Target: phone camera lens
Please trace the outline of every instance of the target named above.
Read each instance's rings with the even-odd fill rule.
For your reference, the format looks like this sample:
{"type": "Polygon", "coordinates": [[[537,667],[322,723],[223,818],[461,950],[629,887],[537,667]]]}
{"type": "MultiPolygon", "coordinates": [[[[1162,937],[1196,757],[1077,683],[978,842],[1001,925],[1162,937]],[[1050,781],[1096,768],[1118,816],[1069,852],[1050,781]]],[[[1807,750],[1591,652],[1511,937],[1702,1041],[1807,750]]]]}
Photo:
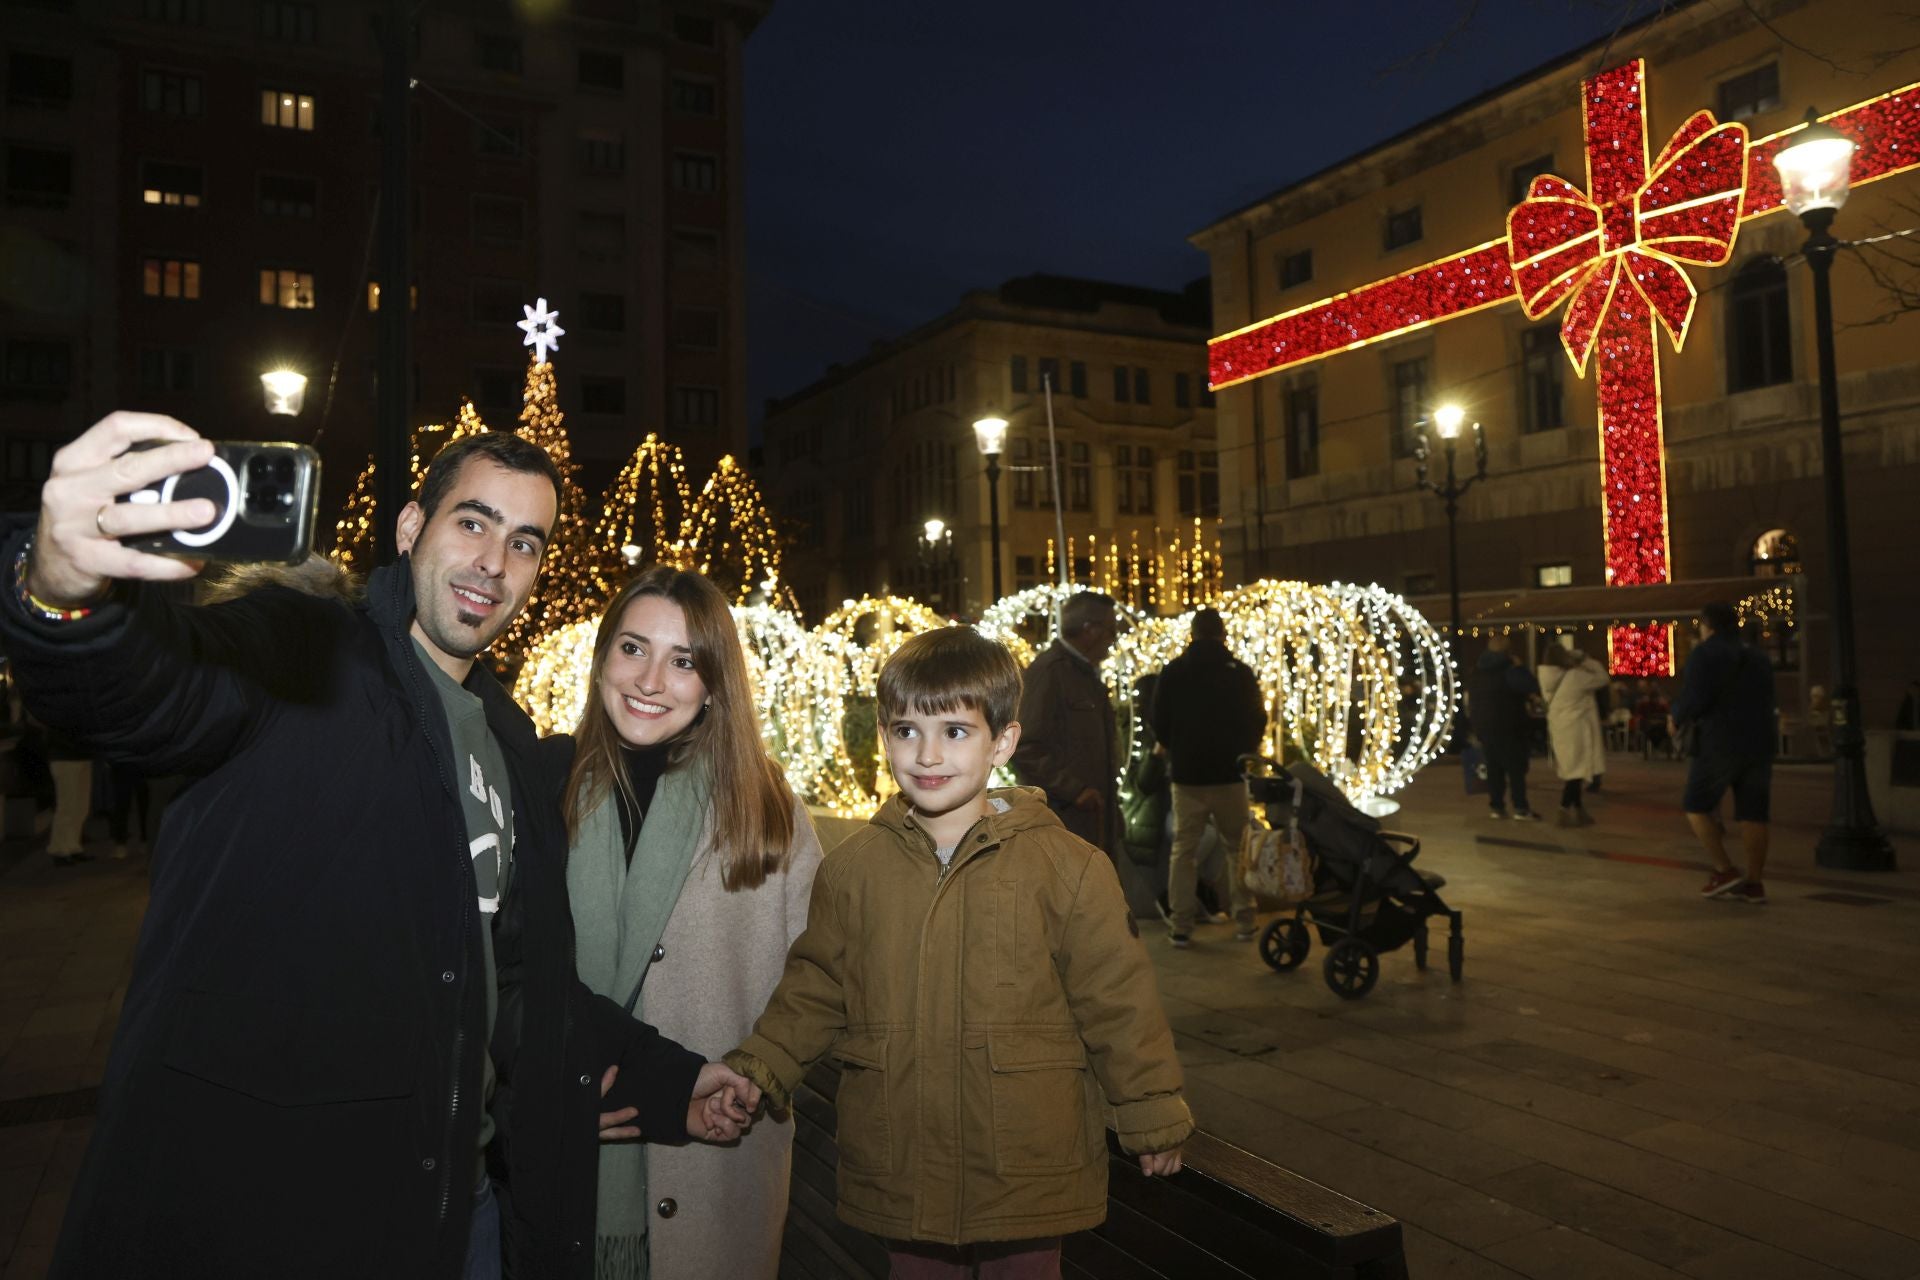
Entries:
{"type": "Polygon", "coordinates": [[[284,456],[255,456],[247,462],[245,507],[249,514],[259,516],[279,516],[291,510],[294,501],[292,460],[284,456]]]}

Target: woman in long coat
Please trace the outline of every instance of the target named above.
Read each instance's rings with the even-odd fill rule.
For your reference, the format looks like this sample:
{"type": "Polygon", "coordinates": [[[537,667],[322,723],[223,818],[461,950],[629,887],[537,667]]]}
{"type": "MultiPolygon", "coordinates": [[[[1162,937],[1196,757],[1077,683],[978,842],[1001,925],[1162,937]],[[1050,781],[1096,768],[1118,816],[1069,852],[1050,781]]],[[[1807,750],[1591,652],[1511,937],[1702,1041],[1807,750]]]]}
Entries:
{"type": "MultiPolygon", "coordinates": [[[[805,928],[809,891],[822,855],[810,821],[763,745],[737,628],[723,594],[699,575],[661,565],[639,576],[614,598],[602,620],[564,801],[570,836],[568,878],[581,980],[694,1050],[718,1055],[745,1038],[780,978],[788,948],[805,928]]],[[[595,1272],[602,1280],[756,1280],[775,1276],[787,1201],[793,1125],[764,1117],[734,1147],[653,1145],[642,1140],[602,1146],[595,1272]]]]}
{"type": "Polygon", "coordinates": [[[1553,645],[1546,650],[1539,672],[1540,693],[1546,705],[1548,736],[1556,773],[1563,783],[1559,821],[1562,826],[1588,826],[1594,821],[1582,804],[1582,790],[1588,779],[1602,775],[1605,769],[1604,735],[1594,694],[1610,684],[1606,667],[1581,651],[1553,645]]]}

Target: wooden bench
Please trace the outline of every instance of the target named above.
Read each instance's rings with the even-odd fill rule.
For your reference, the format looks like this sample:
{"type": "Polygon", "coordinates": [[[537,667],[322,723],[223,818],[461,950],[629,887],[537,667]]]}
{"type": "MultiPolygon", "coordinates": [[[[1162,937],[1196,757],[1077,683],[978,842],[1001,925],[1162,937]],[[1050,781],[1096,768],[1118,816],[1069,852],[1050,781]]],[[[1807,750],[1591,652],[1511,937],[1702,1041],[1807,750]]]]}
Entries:
{"type": "MultiPolygon", "coordinates": [[[[1109,1133],[1110,1165],[1109,1215],[1102,1227],[1067,1237],[1063,1249],[1063,1275],[1107,1280],[1408,1280],[1398,1221],[1205,1133],[1195,1133],[1186,1146],[1183,1172],[1167,1179],[1146,1179],[1109,1133]]],[[[838,1070],[825,1064],[815,1067],[793,1101],[796,1134],[789,1206],[779,1274],[782,1280],[884,1280],[889,1270],[885,1250],[871,1235],[840,1223],[835,1212],[835,1111],[838,1070]]]]}

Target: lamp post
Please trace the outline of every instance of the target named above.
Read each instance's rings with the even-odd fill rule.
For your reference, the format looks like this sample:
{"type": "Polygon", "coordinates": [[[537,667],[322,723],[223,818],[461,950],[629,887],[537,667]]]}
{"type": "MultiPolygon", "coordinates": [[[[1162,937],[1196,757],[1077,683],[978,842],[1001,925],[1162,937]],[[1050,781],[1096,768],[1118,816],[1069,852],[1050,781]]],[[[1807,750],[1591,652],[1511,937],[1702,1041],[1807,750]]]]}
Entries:
{"type": "Polygon", "coordinates": [[[1786,206],[1801,219],[1809,234],[1803,250],[1813,276],[1823,474],[1829,570],[1832,588],[1834,692],[1831,701],[1835,763],[1833,813],[1815,848],[1816,863],[1838,869],[1890,871],[1896,868],[1893,849],[1878,825],[1868,792],[1856,678],[1849,551],[1830,283],[1831,265],[1841,243],[1830,234],[1835,215],[1848,196],[1854,141],[1820,121],[1811,108],[1797,139],[1775,155],[1786,206]]]}
{"type": "Polygon", "coordinates": [[[299,372],[282,368],[262,373],[260,377],[266,409],[269,415],[295,417],[302,411],[308,378],[299,372]]]}
{"type": "MultiPolygon", "coordinates": [[[[1475,473],[1461,481],[1456,475],[1456,450],[1465,420],[1464,410],[1454,403],[1439,406],[1432,414],[1432,423],[1444,446],[1446,469],[1444,484],[1430,480],[1428,474],[1430,446],[1425,429],[1421,430],[1415,447],[1417,483],[1442,498],[1447,521],[1450,612],[1450,631],[1449,651],[1457,673],[1461,665],[1459,647],[1462,625],[1460,599],[1457,537],[1458,501],[1476,481],[1486,477],[1486,450],[1480,422],[1472,423],[1476,465],[1475,473]]],[[[1451,744],[1456,751],[1462,746],[1464,735],[1463,724],[1456,711],[1451,744]]]]}
{"type": "Polygon", "coordinates": [[[947,604],[946,593],[947,582],[951,578],[952,530],[944,519],[933,517],[923,522],[923,534],[919,541],[923,562],[927,564],[932,585],[930,595],[934,604],[943,606],[947,604]]]}
{"type": "Polygon", "coordinates": [[[979,450],[985,459],[988,491],[991,547],[991,584],[993,600],[1002,599],[1001,534],[998,489],[1000,470],[999,462],[1009,424],[1004,418],[991,416],[978,419],[972,424],[979,450]]]}

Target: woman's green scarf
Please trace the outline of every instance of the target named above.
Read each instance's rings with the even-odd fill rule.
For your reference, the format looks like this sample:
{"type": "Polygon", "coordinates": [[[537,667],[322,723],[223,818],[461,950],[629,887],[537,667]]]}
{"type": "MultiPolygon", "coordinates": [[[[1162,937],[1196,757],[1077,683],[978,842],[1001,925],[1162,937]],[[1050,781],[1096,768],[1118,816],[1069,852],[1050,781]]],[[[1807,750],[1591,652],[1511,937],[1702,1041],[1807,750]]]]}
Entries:
{"type": "MultiPolygon", "coordinates": [[[[663,773],[642,824],[630,865],[626,857],[613,793],[588,816],[570,853],[567,876],[576,934],[578,975],[589,988],[624,1005],[640,991],[653,956],[675,907],[711,813],[711,783],[704,763],[696,761],[663,773]]],[[[648,1191],[644,1140],[601,1145],[595,1273],[602,1280],[644,1280],[647,1274],[648,1191]]],[[[644,997],[633,1000],[634,1016],[644,1017],[644,997]]]]}

